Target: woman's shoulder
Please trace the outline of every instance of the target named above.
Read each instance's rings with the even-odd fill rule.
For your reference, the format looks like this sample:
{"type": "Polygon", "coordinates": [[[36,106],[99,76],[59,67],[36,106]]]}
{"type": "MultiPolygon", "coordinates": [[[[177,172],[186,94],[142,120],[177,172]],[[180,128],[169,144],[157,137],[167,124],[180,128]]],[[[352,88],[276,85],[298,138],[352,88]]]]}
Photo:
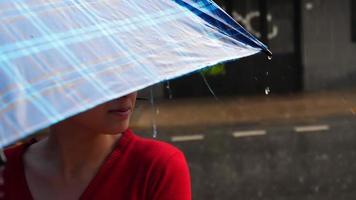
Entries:
{"type": "Polygon", "coordinates": [[[24,149],[26,146],[26,144],[18,144],[13,146],[12,146],[5,149],[4,152],[5,155],[7,160],[7,163],[11,162],[17,159],[22,156],[24,149]]]}
{"type": "Polygon", "coordinates": [[[135,136],[135,142],[134,146],[135,152],[133,158],[136,164],[148,170],[148,177],[150,177],[150,192],[152,199],[191,199],[190,172],[185,157],[182,151],[167,142],[135,136]]]}
{"type": "Polygon", "coordinates": [[[4,152],[6,159],[4,174],[4,178],[7,184],[13,184],[17,185],[19,180],[10,178],[13,177],[21,177],[23,166],[22,160],[24,152],[27,146],[27,144],[18,144],[20,145],[15,145],[5,149],[4,152]]]}
{"type": "Polygon", "coordinates": [[[181,150],[169,143],[164,141],[160,141],[156,139],[146,138],[141,136],[135,135],[134,136],[134,141],[132,145],[131,151],[132,155],[137,155],[133,157],[140,157],[140,159],[150,162],[154,161],[162,163],[163,162],[167,162],[173,158],[175,159],[179,158],[180,159],[185,159],[183,154],[181,150]]]}
{"type": "Polygon", "coordinates": [[[16,144],[5,149],[4,151],[5,157],[6,155],[7,162],[11,162],[15,160],[22,159],[22,157],[27,148],[33,144],[37,142],[37,140],[35,139],[31,139],[27,141],[20,144],[16,144]]]}

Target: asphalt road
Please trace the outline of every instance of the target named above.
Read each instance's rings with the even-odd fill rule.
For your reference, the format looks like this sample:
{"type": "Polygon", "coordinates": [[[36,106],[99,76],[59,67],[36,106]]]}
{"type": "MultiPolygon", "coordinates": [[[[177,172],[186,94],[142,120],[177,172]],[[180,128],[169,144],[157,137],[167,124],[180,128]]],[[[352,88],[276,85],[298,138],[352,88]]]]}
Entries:
{"type": "MultiPolygon", "coordinates": [[[[175,129],[158,130],[158,139],[167,141],[178,147],[185,153],[191,172],[192,179],[193,199],[198,200],[252,200],[256,199],[277,200],[352,200],[356,199],[356,117],[351,115],[310,120],[306,122],[277,123],[239,124],[229,126],[199,127],[190,127],[175,129]]],[[[152,130],[138,130],[145,136],[152,136],[152,130]]]]}

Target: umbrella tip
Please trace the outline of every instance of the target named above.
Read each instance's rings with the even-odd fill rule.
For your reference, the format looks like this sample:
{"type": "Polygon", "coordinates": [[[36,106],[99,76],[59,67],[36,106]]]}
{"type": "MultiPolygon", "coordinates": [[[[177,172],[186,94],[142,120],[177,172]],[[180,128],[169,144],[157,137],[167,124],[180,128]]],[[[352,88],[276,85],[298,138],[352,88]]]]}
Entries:
{"type": "Polygon", "coordinates": [[[261,51],[269,57],[267,58],[272,58],[273,54],[272,53],[269,49],[264,49],[261,51]]]}

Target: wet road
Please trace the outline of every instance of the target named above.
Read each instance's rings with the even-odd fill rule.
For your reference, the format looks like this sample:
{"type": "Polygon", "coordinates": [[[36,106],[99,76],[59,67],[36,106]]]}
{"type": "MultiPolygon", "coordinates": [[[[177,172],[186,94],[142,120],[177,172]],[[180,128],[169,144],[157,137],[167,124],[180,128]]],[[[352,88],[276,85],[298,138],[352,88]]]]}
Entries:
{"type": "MultiPolygon", "coordinates": [[[[234,200],[238,199],[247,200],[261,199],[276,200],[299,200],[303,199],[328,200],[356,199],[356,116],[341,116],[330,118],[309,120],[305,122],[294,123],[238,124],[234,126],[208,127],[199,127],[159,130],[159,139],[168,141],[183,150],[186,155],[192,173],[193,200],[234,200]]],[[[152,135],[150,130],[141,131],[146,136],[152,135]]]]}

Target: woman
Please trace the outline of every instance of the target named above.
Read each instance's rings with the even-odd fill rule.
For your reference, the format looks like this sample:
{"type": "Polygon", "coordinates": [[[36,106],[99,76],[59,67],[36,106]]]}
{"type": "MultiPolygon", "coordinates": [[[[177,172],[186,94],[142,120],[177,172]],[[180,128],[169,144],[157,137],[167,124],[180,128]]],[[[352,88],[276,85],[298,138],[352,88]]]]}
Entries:
{"type": "Polygon", "coordinates": [[[58,123],[51,127],[49,136],[39,141],[34,141],[5,151],[8,160],[4,171],[5,187],[5,199],[19,199],[23,200],[30,199],[40,200],[45,199],[63,199],[67,200],[76,199],[116,199],[129,200],[133,199],[176,200],[185,200],[191,198],[189,171],[183,154],[177,149],[166,143],[141,138],[128,129],[131,115],[135,106],[137,93],[133,93],[111,101],[58,123]]]}

